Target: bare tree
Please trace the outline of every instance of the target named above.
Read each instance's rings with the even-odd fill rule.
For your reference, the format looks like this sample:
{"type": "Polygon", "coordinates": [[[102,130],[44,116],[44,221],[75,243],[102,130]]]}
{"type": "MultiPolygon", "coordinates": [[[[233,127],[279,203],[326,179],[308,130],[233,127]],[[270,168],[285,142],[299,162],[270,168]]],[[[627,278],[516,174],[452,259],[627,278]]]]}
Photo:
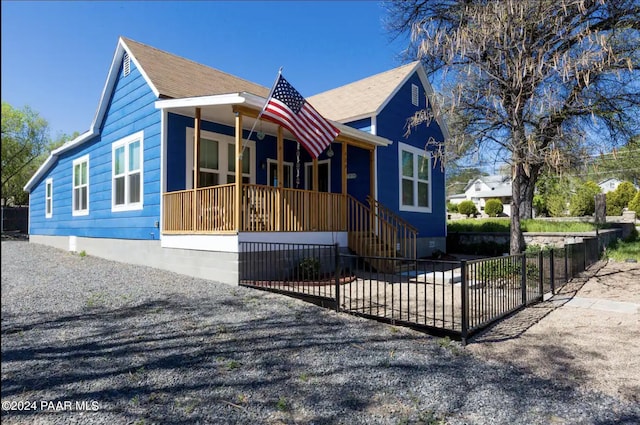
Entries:
{"type": "MultiPolygon", "coordinates": [[[[464,129],[479,150],[491,149],[505,157],[512,170],[511,253],[521,252],[524,247],[519,219],[530,217],[536,179],[545,166],[560,167],[596,144],[620,145],[637,131],[639,125],[640,85],[638,74],[640,67],[640,0],[411,0],[386,3],[388,13],[387,28],[398,35],[411,34],[411,43],[407,52],[420,58],[444,97],[439,103],[445,105],[441,113],[464,116],[464,129]]],[[[452,137],[445,149],[457,151],[468,140],[452,137]]],[[[422,124],[426,114],[418,114],[410,120],[410,127],[422,124]]]]}

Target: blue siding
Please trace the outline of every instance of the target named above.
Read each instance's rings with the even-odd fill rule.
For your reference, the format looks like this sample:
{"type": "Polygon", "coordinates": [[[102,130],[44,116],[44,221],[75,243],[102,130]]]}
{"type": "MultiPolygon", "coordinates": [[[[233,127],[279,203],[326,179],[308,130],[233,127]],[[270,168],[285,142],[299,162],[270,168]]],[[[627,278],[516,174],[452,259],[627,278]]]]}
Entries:
{"type": "Polygon", "coordinates": [[[371,133],[372,127],[371,118],[366,118],[354,121],[345,124],[353,128],[369,133],[371,133]]]}
{"type": "MultiPolygon", "coordinates": [[[[173,114],[168,114],[167,151],[167,191],[177,191],[186,189],[186,129],[194,127],[194,118],[173,114]]],[[[258,140],[255,131],[251,138],[255,142],[256,150],[256,184],[267,184],[267,168],[263,169],[262,165],[268,158],[276,160],[277,156],[277,145],[276,136],[266,135],[263,140],[258,140]]],[[[333,144],[334,156],[331,162],[331,192],[341,192],[340,144],[333,144]]],[[[202,130],[226,135],[234,137],[235,133],[234,127],[207,121],[202,121],[202,130]]],[[[294,163],[293,177],[295,183],[296,145],[295,141],[284,139],[284,161],[294,163]]],[[[312,161],[310,155],[301,146],[300,155],[300,188],[305,188],[304,163],[312,161]]],[[[326,151],[319,156],[319,160],[327,159],[326,151]]],[[[244,130],[242,136],[246,139],[249,135],[249,130],[244,130]]]]}
{"type": "Polygon", "coordinates": [[[30,233],[44,235],[99,237],[134,239],[158,239],[160,230],[154,225],[160,218],[160,113],[154,106],[156,97],[132,61],[130,74],[125,77],[120,73],[110,98],[104,121],[99,123],[100,135],[61,155],[57,162],[34,188],[31,193],[30,224],[30,233]],[[143,147],[144,194],[142,210],[119,212],[112,212],[112,143],[139,131],[144,131],[143,147]],[[89,154],[89,215],[72,217],[72,169],[73,159],[89,154]],[[44,198],[45,182],[48,177],[53,177],[53,217],[46,220],[44,212],[44,198]]]}
{"type": "Polygon", "coordinates": [[[348,193],[361,202],[366,204],[366,198],[370,195],[370,173],[369,171],[370,155],[369,151],[364,149],[348,146],[347,155],[347,173],[356,174],[356,178],[347,180],[348,193]]]}
{"type": "Polygon", "coordinates": [[[425,108],[426,101],[424,88],[417,74],[414,74],[398,91],[377,117],[377,135],[387,138],[394,142],[387,147],[378,148],[377,161],[378,200],[388,207],[398,211],[399,215],[417,227],[419,231],[419,237],[437,237],[446,235],[445,188],[444,173],[439,162],[431,169],[432,183],[432,213],[427,213],[399,211],[399,185],[398,142],[424,149],[427,141],[431,136],[437,140],[443,140],[443,135],[435,119],[429,126],[423,125],[414,129],[409,137],[405,137],[405,124],[408,118],[418,110],[425,108]],[[420,88],[419,99],[419,106],[414,106],[411,102],[411,84],[416,84],[420,88]]]}

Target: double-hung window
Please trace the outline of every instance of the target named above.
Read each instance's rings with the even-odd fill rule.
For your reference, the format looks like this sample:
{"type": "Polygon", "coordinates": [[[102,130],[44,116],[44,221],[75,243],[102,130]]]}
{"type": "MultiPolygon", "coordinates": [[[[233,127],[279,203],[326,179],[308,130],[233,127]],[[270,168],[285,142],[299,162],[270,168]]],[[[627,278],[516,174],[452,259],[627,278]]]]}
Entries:
{"type": "Polygon", "coordinates": [[[402,143],[398,143],[399,148],[399,164],[400,174],[399,178],[400,206],[400,210],[404,211],[431,212],[431,161],[430,154],[424,150],[402,143]]]}
{"type": "Polygon", "coordinates": [[[143,130],[118,141],[112,144],[112,211],[120,211],[142,209],[143,203],[143,130]]]}
{"type": "MultiPolygon", "coordinates": [[[[199,187],[206,187],[234,183],[236,163],[235,156],[235,138],[230,136],[201,130],[199,161],[199,187]]],[[[255,142],[244,140],[242,160],[242,178],[244,184],[255,183],[255,142]]],[[[193,128],[187,128],[186,133],[187,173],[186,177],[187,187],[193,187],[193,142],[194,132],[193,128]]]]}
{"type": "Polygon", "coordinates": [[[73,160],[73,174],[72,178],[73,182],[72,202],[73,207],[72,212],[73,216],[89,215],[89,155],[84,156],[73,160]]]}
{"type": "Polygon", "coordinates": [[[52,218],[53,206],[53,178],[47,178],[45,185],[45,218],[52,218]]]}

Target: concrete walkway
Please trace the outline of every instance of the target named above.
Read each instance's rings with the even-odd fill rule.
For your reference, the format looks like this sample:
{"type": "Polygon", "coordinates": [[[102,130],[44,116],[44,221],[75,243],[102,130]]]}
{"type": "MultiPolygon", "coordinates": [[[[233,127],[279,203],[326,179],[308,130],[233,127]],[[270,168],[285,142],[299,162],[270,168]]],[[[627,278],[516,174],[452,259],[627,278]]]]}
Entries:
{"type": "Polygon", "coordinates": [[[555,295],[548,300],[555,305],[565,305],[570,307],[592,309],[592,310],[607,311],[628,314],[636,314],[640,313],[640,304],[629,302],[624,302],[593,298],[579,297],[564,295],[555,295]]]}

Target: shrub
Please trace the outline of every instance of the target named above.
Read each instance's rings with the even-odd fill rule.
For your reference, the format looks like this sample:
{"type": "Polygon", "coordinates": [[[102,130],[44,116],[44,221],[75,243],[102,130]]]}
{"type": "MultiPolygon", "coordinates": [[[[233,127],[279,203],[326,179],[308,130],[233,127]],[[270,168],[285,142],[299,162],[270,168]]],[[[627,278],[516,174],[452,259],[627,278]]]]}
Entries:
{"type": "Polygon", "coordinates": [[[316,279],[319,277],[320,267],[320,261],[315,258],[308,257],[299,262],[298,268],[299,272],[298,275],[303,279],[316,279]]]}
{"type": "Polygon", "coordinates": [[[622,215],[623,209],[628,206],[633,199],[637,192],[632,183],[625,181],[620,184],[615,190],[606,194],[607,211],[607,215],[617,216],[622,215]]]}
{"type": "Polygon", "coordinates": [[[593,215],[595,211],[595,195],[601,192],[601,188],[593,181],[586,181],[578,188],[575,194],[571,197],[570,208],[570,214],[573,216],[584,216],[593,215]]]}
{"type": "Polygon", "coordinates": [[[549,212],[547,208],[546,202],[543,196],[539,194],[535,194],[533,198],[533,208],[535,212],[536,216],[546,216],[550,213],[549,212]]]}
{"type": "Polygon", "coordinates": [[[628,205],[629,210],[635,211],[637,216],[640,216],[640,191],[638,191],[628,205]]]}
{"type": "Polygon", "coordinates": [[[458,205],[451,202],[447,202],[447,211],[453,213],[457,213],[458,211],[458,205]]]}
{"type": "Polygon", "coordinates": [[[502,202],[498,199],[490,199],[486,201],[485,208],[485,213],[492,217],[500,215],[503,211],[503,206],[502,202]]]}
{"type": "Polygon", "coordinates": [[[547,211],[551,217],[560,217],[566,215],[567,207],[567,197],[563,195],[559,194],[552,194],[548,196],[546,203],[547,211]]]}
{"type": "Polygon", "coordinates": [[[459,213],[464,214],[468,217],[476,215],[478,211],[475,205],[472,201],[469,200],[461,202],[458,206],[458,209],[459,213]]]}

